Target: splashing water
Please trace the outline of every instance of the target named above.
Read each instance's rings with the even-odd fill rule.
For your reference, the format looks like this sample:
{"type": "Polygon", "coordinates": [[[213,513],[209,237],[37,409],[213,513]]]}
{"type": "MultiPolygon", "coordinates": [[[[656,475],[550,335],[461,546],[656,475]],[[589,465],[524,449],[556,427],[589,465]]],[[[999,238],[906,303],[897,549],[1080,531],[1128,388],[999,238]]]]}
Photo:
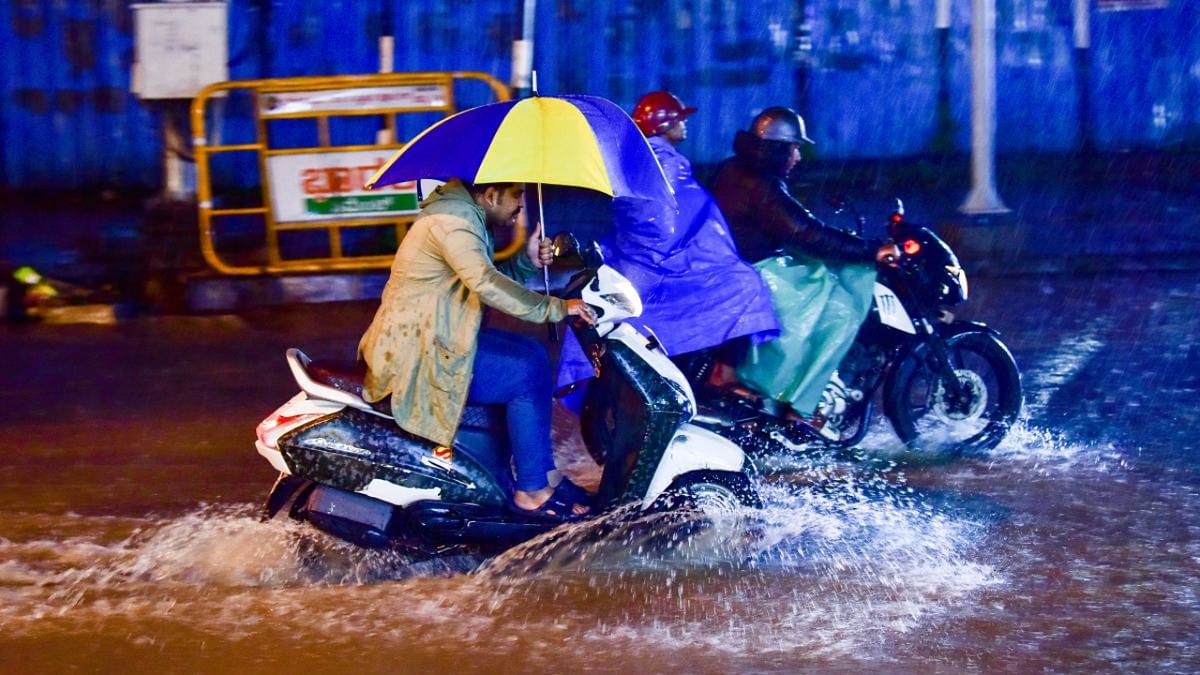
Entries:
{"type": "MultiPolygon", "coordinates": [[[[766,485],[764,510],[734,514],[734,523],[711,522],[695,514],[645,513],[632,506],[586,522],[566,526],[486,562],[474,575],[462,576],[478,560],[415,564],[397,555],[359,550],[284,519],[260,524],[250,507],[207,507],[173,520],[125,519],[92,534],[84,533],[55,541],[0,541],[0,553],[9,561],[0,567],[0,625],[7,631],[37,631],[39,626],[81,625],[123,617],[132,621],[184,621],[194,629],[251,634],[268,621],[298,630],[317,616],[332,638],[348,640],[365,630],[406,633],[412,625],[440,625],[446,613],[471,616],[474,629],[510,634],[503,617],[518,615],[522,626],[632,643],[649,639],[731,653],[757,653],[799,648],[825,653],[840,649],[854,651],[876,640],[881,631],[904,631],[981,587],[1000,582],[991,566],[970,559],[987,525],[972,516],[928,505],[901,483],[852,472],[820,485],[766,485]],[[529,609],[546,601],[571,607],[565,616],[543,617],[529,609]],[[372,602],[398,594],[406,600],[403,614],[374,607],[372,602]],[[755,617],[753,629],[735,617],[755,617]]],[[[470,633],[465,624],[456,623],[450,634],[470,633]]]]}
{"type": "Polygon", "coordinates": [[[602,632],[607,640],[619,635],[668,640],[675,646],[707,647],[737,653],[784,653],[801,648],[811,654],[852,654],[877,643],[881,634],[906,631],[982,588],[1003,582],[992,566],[970,559],[986,532],[987,524],[973,516],[929,504],[911,489],[876,476],[829,472],[827,481],[802,487],[784,484],[763,486],[764,509],[735,514],[740,526],[735,534],[697,515],[657,514],[628,509],[527,542],[484,564],[477,577],[512,588],[538,589],[553,579],[578,580],[594,593],[626,597],[645,613],[625,616],[619,630],[602,632]],[[728,617],[755,617],[753,627],[729,622],[728,617]]]}
{"type": "Polygon", "coordinates": [[[697,514],[645,512],[634,506],[555,530],[486,561],[474,558],[418,563],[393,553],[364,551],[285,518],[260,524],[253,506],[205,507],[176,518],[113,519],[76,517],[57,537],[0,540],[0,630],[27,635],[131,624],[171,631],[189,630],[224,640],[260,639],[265,631],[284,643],[314,639],[352,649],[367,635],[381,645],[406,649],[432,631],[444,643],[469,642],[496,654],[521,655],[527,665],[553,667],[540,651],[570,640],[618,651],[628,658],[672,659],[679,652],[729,665],[779,666],[804,653],[805,663],[886,663],[885,646],[968,616],[981,601],[1019,582],[1010,567],[1030,564],[996,551],[995,532],[1005,526],[1004,509],[977,494],[998,475],[1025,475],[1055,486],[1065,479],[1125,470],[1114,449],[1073,446],[1061,436],[1021,423],[996,449],[948,466],[904,470],[888,462],[849,463],[816,457],[803,472],[758,485],[765,508],[709,520],[697,514]],[[971,485],[964,493],[945,484],[971,485]],[[933,471],[934,486],[922,483],[933,471]]]}

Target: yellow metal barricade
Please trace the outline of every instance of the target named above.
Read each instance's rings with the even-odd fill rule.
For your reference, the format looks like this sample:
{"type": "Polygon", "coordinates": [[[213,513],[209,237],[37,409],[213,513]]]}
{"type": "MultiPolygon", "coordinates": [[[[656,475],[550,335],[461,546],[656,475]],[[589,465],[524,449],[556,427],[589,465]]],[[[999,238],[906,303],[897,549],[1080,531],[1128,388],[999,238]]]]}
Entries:
{"type": "MultiPolygon", "coordinates": [[[[496,100],[509,100],[508,88],[490,75],[478,72],[424,72],[233,81],[213,84],[202,90],[192,102],[191,113],[197,175],[198,211],[202,254],[215,271],[231,275],[249,275],[377,269],[389,267],[394,251],[378,251],[360,255],[346,251],[344,233],[363,228],[391,228],[398,242],[417,213],[416,184],[404,184],[366,193],[362,184],[407,141],[397,139],[397,116],[419,113],[449,116],[455,112],[454,83],[462,79],[485,82],[496,100]],[[205,128],[209,108],[239,90],[249,94],[253,107],[254,142],[233,144],[209,143],[213,130],[205,128]],[[255,153],[261,194],[252,196],[214,194],[212,161],[222,153],[255,153]],[[239,251],[234,262],[218,250],[216,222],[224,218],[261,219],[264,237],[261,248],[251,252],[239,251]],[[331,128],[341,118],[362,120],[381,117],[374,143],[334,144],[331,128]],[[313,144],[275,148],[271,142],[273,125],[313,125],[313,144]],[[281,248],[281,237],[326,234],[320,255],[299,246],[300,253],[281,248]]],[[[509,256],[520,246],[525,234],[518,231],[512,243],[496,257],[509,256]]]]}

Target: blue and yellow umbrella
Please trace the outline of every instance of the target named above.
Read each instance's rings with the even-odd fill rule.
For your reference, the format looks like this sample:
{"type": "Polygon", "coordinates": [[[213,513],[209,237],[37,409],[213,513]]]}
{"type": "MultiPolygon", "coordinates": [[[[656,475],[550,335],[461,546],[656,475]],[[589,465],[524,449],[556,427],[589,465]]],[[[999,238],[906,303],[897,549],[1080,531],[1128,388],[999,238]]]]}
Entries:
{"type": "Polygon", "coordinates": [[[632,197],[676,203],[672,191],[647,141],[630,118],[620,107],[605,99],[581,94],[556,97],[542,96],[490,104],[466,110],[435,123],[403,147],[365,184],[370,189],[419,178],[442,179],[458,178],[474,183],[510,182],[548,184],[586,188],[615,197],[632,197]]]}

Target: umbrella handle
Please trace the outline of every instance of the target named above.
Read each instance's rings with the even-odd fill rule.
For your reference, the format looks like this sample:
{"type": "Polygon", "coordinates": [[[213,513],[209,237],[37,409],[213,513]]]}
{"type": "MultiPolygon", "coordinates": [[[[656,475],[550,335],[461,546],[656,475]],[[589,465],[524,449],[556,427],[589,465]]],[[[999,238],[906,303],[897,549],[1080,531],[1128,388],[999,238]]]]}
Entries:
{"type": "MultiPolygon", "coordinates": [[[[559,342],[558,326],[557,323],[550,323],[548,326],[548,331],[549,339],[553,342],[559,342]]],[[[549,266],[543,267],[545,292],[548,296],[550,294],[549,281],[549,266]]]]}
{"type": "MultiPolygon", "coordinates": [[[[557,323],[550,323],[548,326],[548,336],[551,342],[558,342],[559,338],[558,327],[557,323]]],[[[546,295],[550,295],[550,279],[549,264],[542,268],[543,274],[544,288],[546,295]]],[[[539,222],[539,229],[541,238],[545,239],[544,221],[539,222]]]]}
{"type": "MultiPolygon", "coordinates": [[[[538,213],[538,231],[539,235],[542,240],[546,239],[542,189],[542,183],[537,183],[538,213]]],[[[550,279],[549,264],[542,267],[543,274],[544,288],[546,295],[550,295],[550,279]]],[[[559,342],[558,327],[556,323],[550,323],[548,326],[548,336],[551,342],[559,342]]],[[[534,88],[536,92],[536,83],[534,88]]]]}

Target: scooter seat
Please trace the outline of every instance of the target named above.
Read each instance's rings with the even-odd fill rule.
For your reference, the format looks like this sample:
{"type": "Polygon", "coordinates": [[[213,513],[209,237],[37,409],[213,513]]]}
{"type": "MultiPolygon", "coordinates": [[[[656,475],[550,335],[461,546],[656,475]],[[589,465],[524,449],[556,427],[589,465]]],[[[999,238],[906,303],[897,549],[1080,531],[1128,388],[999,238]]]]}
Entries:
{"type": "MultiPolygon", "coordinates": [[[[305,369],[314,381],[362,398],[366,371],[365,362],[342,362],[327,360],[313,360],[306,365],[305,369]]],[[[481,429],[503,429],[505,422],[504,406],[494,405],[468,404],[464,409],[460,426],[481,429]]],[[[390,396],[369,404],[376,410],[391,415],[390,396]]]]}
{"type": "Polygon", "coordinates": [[[366,365],[362,362],[339,362],[324,360],[313,360],[304,368],[316,382],[362,397],[366,371],[366,365]]]}
{"type": "Polygon", "coordinates": [[[390,396],[375,402],[367,402],[363,395],[363,390],[365,385],[366,367],[364,362],[342,362],[326,360],[313,360],[304,365],[304,369],[315,382],[350,394],[362,400],[375,410],[391,416],[390,396]]]}

